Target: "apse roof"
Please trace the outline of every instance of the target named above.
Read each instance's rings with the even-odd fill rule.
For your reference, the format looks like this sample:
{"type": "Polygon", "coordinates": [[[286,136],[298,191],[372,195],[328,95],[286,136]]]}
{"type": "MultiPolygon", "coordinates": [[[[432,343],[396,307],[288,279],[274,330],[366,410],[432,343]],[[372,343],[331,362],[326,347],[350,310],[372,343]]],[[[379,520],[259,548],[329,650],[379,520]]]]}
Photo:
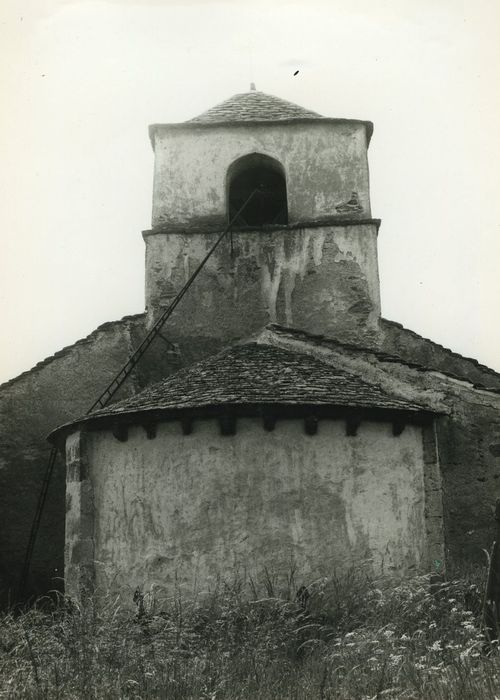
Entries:
{"type": "Polygon", "coordinates": [[[295,119],[319,119],[323,117],[315,112],[278,97],[258,91],[253,91],[236,94],[204,112],[200,115],[190,120],[189,123],[213,123],[243,121],[269,121],[295,119]]]}
{"type": "Polygon", "coordinates": [[[255,342],[248,342],[233,347],[176,372],[161,382],[153,384],[134,396],[112,404],[105,408],[93,412],[81,419],[60,427],[50,436],[51,440],[61,431],[67,432],[71,425],[88,421],[94,424],[102,419],[130,418],[145,413],[172,413],[176,415],[184,410],[196,410],[200,414],[205,409],[215,409],[225,407],[270,406],[295,407],[304,406],[393,411],[403,411],[407,413],[429,412],[426,407],[388,394],[379,387],[307,354],[255,342]]]}

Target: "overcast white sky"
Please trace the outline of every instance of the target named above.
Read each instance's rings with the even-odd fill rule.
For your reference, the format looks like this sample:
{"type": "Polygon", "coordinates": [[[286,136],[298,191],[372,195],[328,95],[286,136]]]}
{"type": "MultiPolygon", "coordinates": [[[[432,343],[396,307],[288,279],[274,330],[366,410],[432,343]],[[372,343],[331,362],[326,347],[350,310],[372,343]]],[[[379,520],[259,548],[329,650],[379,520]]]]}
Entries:
{"type": "Polygon", "coordinates": [[[100,323],[144,310],[144,244],[140,232],[150,227],[153,157],[147,134],[148,123],[184,121],[256,82],[258,89],[298,103],[327,116],[373,120],[375,131],[369,153],[373,217],[380,217],[379,252],[383,315],[451,348],[500,370],[500,272],[500,3],[496,0],[400,0],[269,2],[186,2],[33,0],[29,2],[3,0],[0,9],[0,193],[0,324],[4,339],[0,348],[0,381],[8,379],[93,330],[100,323]]]}

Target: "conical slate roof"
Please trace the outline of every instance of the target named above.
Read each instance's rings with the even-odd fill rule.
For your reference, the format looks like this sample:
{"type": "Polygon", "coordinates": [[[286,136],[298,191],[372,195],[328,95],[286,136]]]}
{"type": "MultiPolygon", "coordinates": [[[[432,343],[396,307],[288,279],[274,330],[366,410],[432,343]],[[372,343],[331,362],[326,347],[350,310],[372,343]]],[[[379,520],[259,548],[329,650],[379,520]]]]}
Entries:
{"type": "Polygon", "coordinates": [[[249,92],[236,94],[187,122],[203,124],[210,123],[222,123],[239,121],[243,122],[256,121],[269,121],[299,119],[319,119],[323,117],[317,113],[285,100],[262,92],[253,90],[249,92]]]}
{"type": "Polygon", "coordinates": [[[378,387],[307,354],[253,342],[231,347],[231,348],[179,371],[160,382],[153,384],[136,395],[89,414],[88,419],[107,416],[116,416],[145,411],[164,411],[233,405],[313,405],[412,411],[426,410],[421,406],[388,394],[378,387]]]}

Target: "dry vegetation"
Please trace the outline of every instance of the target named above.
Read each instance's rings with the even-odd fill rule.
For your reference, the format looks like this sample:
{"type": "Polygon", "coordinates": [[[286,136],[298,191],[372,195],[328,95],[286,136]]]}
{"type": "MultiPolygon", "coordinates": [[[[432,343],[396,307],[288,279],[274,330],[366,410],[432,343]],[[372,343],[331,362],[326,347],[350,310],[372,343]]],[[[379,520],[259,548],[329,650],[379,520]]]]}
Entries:
{"type": "Polygon", "coordinates": [[[476,700],[500,698],[500,656],[485,643],[480,630],[481,592],[484,571],[475,575],[439,584],[430,592],[428,579],[422,578],[390,586],[354,573],[342,579],[334,577],[312,584],[306,610],[292,595],[277,596],[277,583],[267,574],[261,586],[238,583],[223,586],[194,602],[185,600],[178,594],[138,617],[110,600],[102,607],[77,608],[61,600],[56,604],[45,601],[19,615],[7,614],[0,618],[0,698],[148,698],[212,700],[255,698],[266,700],[329,698],[349,699],[400,698],[430,700],[464,699],[476,700]]]}

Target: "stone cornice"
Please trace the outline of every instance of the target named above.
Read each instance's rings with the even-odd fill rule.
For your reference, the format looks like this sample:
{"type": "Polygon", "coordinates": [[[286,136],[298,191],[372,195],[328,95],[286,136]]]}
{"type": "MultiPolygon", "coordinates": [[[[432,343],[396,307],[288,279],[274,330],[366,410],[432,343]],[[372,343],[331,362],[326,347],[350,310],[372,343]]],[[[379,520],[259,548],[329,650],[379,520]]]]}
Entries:
{"type": "Polygon", "coordinates": [[[62,448],[67,437],[78,430],[89,431],[111,430],[119,434],[120,429],[141,425],[152,436],[156,434],[156,428],[150,428],[164,422],[178,421],[182,425],[189,424],[189,431],[181,430],[186,434],[190,434],[192,422],[225,418],[259,418],[263,420],[264,426],[267,419],[271,418],[275,421],[312,418],[317,421],[326,420],[345,420],[348,426],[352,424],[358,425],[366,421],[398,424],[399,425],[429,425],[439,413],[430,409],[412,410],[339,406],[321,406],[307,403],[291,405],[279,404],[256,404],[250,404],[211,406],[183,409],[155,409],[125,412],[120,414],[91,417],[86,417],[61,425],[50,433],[46,438],[50,443],[62,448]]]}
{"type": "MultiPolygon", "coordinates": [[[[326,227],[339,227],[343,228],[352,226],[373,225],[377,227],[377,234],[381,223],[381,219],[373,218],[349,218],[334,217],[318,220],[300,221],[285,225],[281,224],[260,226],[240,227],[233,229],[232,234],[255,232],[256,233],[271,233],[276,231],[280,231],[326,227]]],[[[149,230],[144,230],[142,233],[144,240],[149,236],[171,234],[200,234],[221,233],[224,227],[211,225],[164,225],[155,227],[149,230]]]]}
{"type": "Polygon", "coordinates": [[[157,123],[149,125],[148,131],[152,146],[154,151],[155,139],[155,135],[159,130],[168,131],[180,131],[185,130],[192,131],[197,129],[236,128],[248,129],[250,127],[261,127],[270,128],[290,125],[305,124],[312,126],[316,125],[333,124],[349,124],[362,125],[365,127],[368,147],[372,136],[374,127],[372,122],[364,120],[343,118],[313,117],[307,118],[307,117],[302,118],[277,119],[273,120],[235,120],[207,122],[186,122],[165,124],[157,123]]]}

